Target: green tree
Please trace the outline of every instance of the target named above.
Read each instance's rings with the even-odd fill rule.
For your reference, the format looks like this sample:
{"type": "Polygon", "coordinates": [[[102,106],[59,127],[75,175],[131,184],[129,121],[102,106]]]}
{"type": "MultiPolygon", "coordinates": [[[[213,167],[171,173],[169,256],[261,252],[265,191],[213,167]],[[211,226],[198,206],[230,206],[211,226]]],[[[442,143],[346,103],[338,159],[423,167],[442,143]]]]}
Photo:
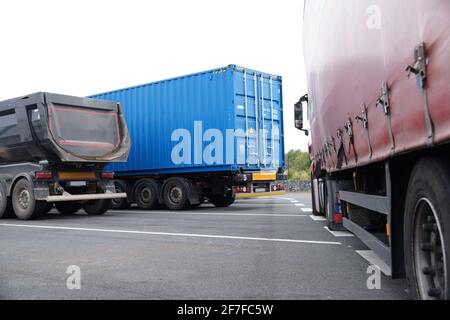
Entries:
{"type": "Polygon", "coordinates": [[[288,171],[288,178],[291,180],[310,180],[310,169],[311,161],[308,153],[297,150],[292,150],[287,153],[286,158],[287,165],[288,171]]]}

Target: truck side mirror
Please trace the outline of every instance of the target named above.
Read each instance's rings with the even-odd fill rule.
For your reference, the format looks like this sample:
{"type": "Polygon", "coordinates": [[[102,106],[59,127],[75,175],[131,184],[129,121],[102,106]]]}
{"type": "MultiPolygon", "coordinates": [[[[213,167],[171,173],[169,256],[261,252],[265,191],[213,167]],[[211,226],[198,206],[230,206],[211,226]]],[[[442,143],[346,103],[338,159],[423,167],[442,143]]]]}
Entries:
{"type": "Polygon", "coordinates": [[[295,127],[299,130],[304,132],[307,137],[309,134],[308,130],[304,130],[303,107],[303,103],[308,103],[308,94],[306,94],[295,104],[294,109],[295,127]]]}

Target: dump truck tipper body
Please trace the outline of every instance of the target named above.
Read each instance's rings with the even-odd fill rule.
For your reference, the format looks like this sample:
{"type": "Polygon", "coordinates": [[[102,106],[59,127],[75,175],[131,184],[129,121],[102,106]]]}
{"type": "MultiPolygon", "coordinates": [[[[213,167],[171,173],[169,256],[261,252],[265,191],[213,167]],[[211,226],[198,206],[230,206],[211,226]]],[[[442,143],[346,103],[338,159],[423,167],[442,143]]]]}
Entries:
{"type": "Polygon", "coordinates": [[[126,161],[130,147],[130,142],[126,124],[120,106],[113,102],[46,93],[36,93],[27,96],[0,102],[0,194],[0,217],[11,215],[12,208],[18,218],[27,219],[36,218],[57,203],[57,208],[66,213],[84,205],[90,207],[86,211],[101,213],[107,208],[107,200],[124,196],[115,192],[111,174],[103,172],[106,165],[116,161],[126,161]],[[93,210],[92,205],[96,205],[102,210],[93,210]]]}
{"type": "Polygon", "coordinates": [[[304,48],[309,92],[295,106],[296,128],[311,132],[310,146],[313,205],[314,214],[326,216],[330,230],[339,230],[345,228],[357,235],[382,261],[382,271],[394,277],[407,277],[410,294],[415,298],[428,299],[450,299],[450,213],[450,161],[450,2],[443,0],[344,0],[340,1],[306,0],[304,16],[304,48]],[[304,126],[303,102],[308,102],[309,129],[304,126]]]}
{"type": "MultiPolygon", "coordinates": [[[[115,172],[116,177],[125,181],[132,202],[139,200],[148,189],[137,188],[141,179],[147,179],[146,184],[152,185],[158,195],[163,201],[165,185],[171,178],[182,177],[189,189],[197,189],[197,193],[189,195],[191,204],[195,205],[203,201],[203,194],[208,198],[222,197],[235,186],[234,192],[247,197],[282,192],[281,185],[276,184],[277,179],[284,179],[284,147],[283,124],[282,81],[281,77],[231,65],[226,67],[176,78],[95,95],[90,97],[120,102],[123,107],[132,139],[134,143],[128,163],[111,164],[111,170],[115,172]]],[[[142,205],[145,209],[152,205],[142,205]]],[[[146,202],[141,199],[137,204],[146,202]]]]}

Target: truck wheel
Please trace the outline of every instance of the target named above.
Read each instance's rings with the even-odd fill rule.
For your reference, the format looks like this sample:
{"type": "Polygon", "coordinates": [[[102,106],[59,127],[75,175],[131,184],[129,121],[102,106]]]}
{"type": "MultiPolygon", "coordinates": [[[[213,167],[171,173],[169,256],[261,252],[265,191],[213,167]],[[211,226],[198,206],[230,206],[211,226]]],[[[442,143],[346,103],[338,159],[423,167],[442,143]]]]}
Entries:
{"type": "Polygon", "coordinates": [[[188,193],[188,185],[183,179],[177,178],[172,178],[165,183],[163,194],[164,198],[164,202],[167,207],[171,210],[181,210],[185,209],[189,206],[188,193]]]}
{"type": "Polygon", "coordinates": [[[84,204],[83,208],[85,212],[89,215],[102,215],[108,211],[111,205],[111,200],[96,200],[94,201],[90,201],[85,204],[84,204]]]}
{"type": "MultiPolygon", "coordinates": [[[[120,199],[113,199],[111,203],[111,209],[120,210],[125,210],[130,208],[131,204],[126,198],[122,198],[120,199]]],[[[115,184],[115,188],[117,193],[128,193],[128,189],[126,183],[122,181],[115,181],[114,184],[115,184]]]]}
{"type": "Polygon", "coordinates": [[[431,158],[421,160],[414,169],[409,183],[405,206],[404,239],[405,266],[408,284],[412,297],[416,299],[450,299],[450,267],[448,261],[450,254],[449,246],[450,242],[450,201],[449,197],[450,191],[450,170],[447,163],[441,160],[431,158]]]}
{"type": "Polygon", "coordinates": [[[6,191],[3,185],[3,184],[0,183],[0,219],[6,218],[8,217],[7,206],[8,202],[8,198],[6,194],[6,191]]]}
{"type": "Polygon", "coordinates": [[[235,201],[235,197],[232,192],[229,192],[225,195],[211,195],[209,198],[210,202],[216,207],[222,208],[231,206],[235,201]]]}
{"type": "Polygon", "coordinates": [[[34,194],[33,188],[30,182],[26,179],[20,179],[16,184],[13,190],[12,197],[12,203],[14,211],[18,219],[23,220],[30,220],[35,219],[41,216],[45,211],[46,206],[46,202],[36,200],[34,194]]]}
{"type": "Polygon", "coordinates": [[[135,200],[139,208],[143,210],[152,210],[157,208],[159,203],[158,202],[158,185],[153,180],[149,179],[141,179],[137,184],[135,188],[135,200]]]}
{"type": "Polygon", "coordinates": [[[56,208],[60,214],[65,215],[73,215],[77,213],[81,208],[81,204],[78,202],[59,202],[55,204],[56,208]]]}
{"type": "Polygon", "coordinates": [[[317,208],[316,203],[320,198],[319,192],[320,192],[319,188],[320,184],[319,182],[313,183],[318,180],[315,180],[311,175],[311,190],[312,208],[313,212],[312,212],[314,216],[323,216],[323,213],[321,213],[319,208],[317,208]],[[317,184],[317,188],[316,186],[317,184]]]}
{"type": "Polygon", "coordinates": [[[11,197],[8,197],[5,211],[0,219],[5,219],[14,218],[16,217],[12,206],[12,201],[11,197]]]}

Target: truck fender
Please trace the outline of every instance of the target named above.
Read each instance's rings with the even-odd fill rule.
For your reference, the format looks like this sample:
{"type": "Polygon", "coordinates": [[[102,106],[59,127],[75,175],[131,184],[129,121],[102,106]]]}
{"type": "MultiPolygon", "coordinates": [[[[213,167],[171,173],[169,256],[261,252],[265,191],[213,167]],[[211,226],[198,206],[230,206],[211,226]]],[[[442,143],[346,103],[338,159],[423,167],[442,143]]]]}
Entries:
{"type": "Polygon", "coordinates": [[[29,181],[33,186],[34,184],[34,180],[30,173],[20,173],[12,179],[12,182],[7,185],[6,188],[8,196],[11,196],[12,191],[17,182],[21,179],[25,179],[29,181]]]}

